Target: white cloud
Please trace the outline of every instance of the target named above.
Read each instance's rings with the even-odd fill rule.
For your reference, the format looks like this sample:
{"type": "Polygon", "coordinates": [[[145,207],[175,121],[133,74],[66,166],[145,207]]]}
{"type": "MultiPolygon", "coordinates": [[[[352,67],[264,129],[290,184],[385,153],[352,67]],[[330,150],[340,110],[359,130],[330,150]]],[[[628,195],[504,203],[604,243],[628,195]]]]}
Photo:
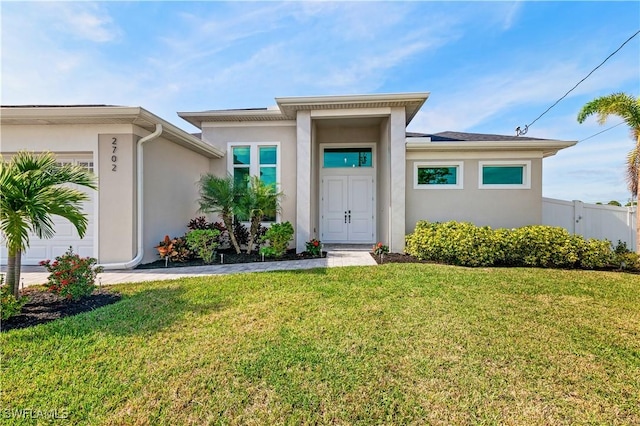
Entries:
{"type": "Polygon", "coordinates": [[[507,30],[511,29],[517,19],[518,19],[523,6],[523,2],[519,1],[514,1],[508,6],[505,14],[503,18],[502,27],[503,30],[507,30]]]}
{"type": "Polygon", "coordinates": [[[109,42],[119,38],[121,32],[107,12],[97,5],[84,3],[74,3],[68,4],[63,3],[58,5],[60,9],[62,21],[58,27],[58,29],[62,30],[77,38],[99,43],[109,42]]]}

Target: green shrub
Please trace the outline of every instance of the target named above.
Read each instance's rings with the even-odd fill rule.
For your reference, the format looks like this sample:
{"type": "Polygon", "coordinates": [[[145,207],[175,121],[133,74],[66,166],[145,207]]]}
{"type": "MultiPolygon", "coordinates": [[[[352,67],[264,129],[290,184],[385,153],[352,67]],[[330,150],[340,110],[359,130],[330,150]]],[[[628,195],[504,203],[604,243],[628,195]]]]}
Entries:
{"type": "Polygon", "coordinates": [[[640,268],[640,262],[637,255],[629,254],[624,246],[614,252],[609,241],[592,239],[586,240],[580,236],[572,235],[563,228],[539,225],[510,229],[492,230],[488,227],[478,227],[472,224],[455,222],[435,223],[420,221],[412,234],[406,237],[406,252],[421,259],[467,266],[490,266],[494,265],[513,266],[527,266],[553,268],[571,268],[596,269],[623,265],[633,270],[640,268]]]}
{"type": "Polygon", "coordinates": [[[372,253],[378,256],[381,256],[387,253],[389,253],[389,247],[381,242],[378,242],[378,243],[372,246],[372,253]]]}
{"type": "Polygon", "coordinates": [[[293,236],[294,232],[293,227],[289,221],[285,222],[272,224],[260,241],[269,242],[269,246],[261,247],[260,252],[262,254],[269,257],[280,257],[285,254],[289,243],[293,236]]]}
{"type": "Polygon", "coordinates": [[[313,239],[305,243],[306,247],[306,250],[310,255],[315,256],[320,256],[322,247],[321,241],[316,239],[313,239]]]}
{"type": "Polygon", "coordinates": [[[15,297],[12,293],[8,286],[4,285],[4,275],[0,273],[0,319],[5,320],[19,313],[26,302],[27,298],[23,296],[17,299],[15,297]]]}
{"type": "Polygon", "coordinates": [[[547,267],[574,267],[578,264],[582,238],[573,236],[564,228],[541,225],[534,225],[513,229],[507,237],[512,240],[509,246],[516,251],[510,256],[517,259],[516,264],[524,266],[547,267]]]}
{"type": "Polygon", "coordinates": [[[626,243],[619,241],[615,248],[612,255],[611,262],[611,266],[618,269],[625,270],[636,271],[640,271],[640,256],[636,253],[628,249],[626,243]]]}
{"type": "Polygon", "coordinates": [[[57,256],[53,262],[49,260],[41,261],[40,265],[45,267],[50,274],[45,285],[50,291],[66,298],[76,300],[82,297],[90,295],[95,287],[95,280],[97,273],[102,272],[103,267],[93,267],[97,262],[96,258],[87,257],[83,258],[73,252],[71,246],[67,252],[60,256],[57,256]]]}
{"type": "Polygon", "coordinates": [[[490,266],[494,264],[501,254],[491,227],[477,227],[470,223],[460,222],[431,223],[421,220],[416,226],[415,232],[407,236],[407,252],[421,259],[466,266],[490,266]]]}
{"type": "Polygon", "coordinates": [[[582,240],[582,245],[579,256],[579,266],[583,269],[598,269],[605,268],[613,264],[614,258],[614,253],[610,242],[606,240],[588,239],[590,240],[582,240]]]}
{"type": "Polygon", "coordinates": [[[215,251],[218,246],[218,238],[221,231],[209,229],[194,229],[186,234],[186,240],[189,247],[194,252],[207,264],[211,264],[215,256],[215,251]]]}

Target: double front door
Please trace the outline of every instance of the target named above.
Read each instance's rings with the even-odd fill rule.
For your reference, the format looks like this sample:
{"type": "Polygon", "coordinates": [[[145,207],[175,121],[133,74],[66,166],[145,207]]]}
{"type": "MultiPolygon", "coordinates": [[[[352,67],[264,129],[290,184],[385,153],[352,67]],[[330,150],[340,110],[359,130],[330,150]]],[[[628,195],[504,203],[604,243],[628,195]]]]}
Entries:
{"type": "Polygon", "coordinates": [[[324,176],[322,180],[322,191],[321,208],[322,212],[321,223],[321,241],[329,243],[368,243],[374,241],[374,179],[370,176],[324,176]]]}

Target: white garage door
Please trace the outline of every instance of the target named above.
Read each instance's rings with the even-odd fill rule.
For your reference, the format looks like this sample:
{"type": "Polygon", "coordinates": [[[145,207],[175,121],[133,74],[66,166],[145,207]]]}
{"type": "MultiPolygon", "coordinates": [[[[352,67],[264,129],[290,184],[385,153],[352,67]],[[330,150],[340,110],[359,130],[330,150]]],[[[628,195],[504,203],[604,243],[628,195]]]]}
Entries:
{"type": "MultiPolygon", "coordinates": [[[[22,256],[22,265],[38,265],[40,261],[47,259],[53,260],[56,256],[60,255],[67,251],[69,247],[73,247],[73,251],[84,257],[94,257],[94,237],[95,233],[94,208],[94,202],[96,195],[96,191],[90,190],[86,190],[91,199],[83,203],[83,212],[88,216],[88,224],[84,238],[80,238],[74,226],[67,220],[58,216],[53,216],[55,234],[53,238],[49,239],[41,239],[29,232],[30,243],[30,247],[22,256]]],[[[59,159],[59,163],[71,163],[81,165],[93,172],[93,161],[88,159],[76,158],[74,159],[59,159]]],[[[7,264],[7,251],[3,241],[3,245],[0,255],[0,263],[7,264]]]]}

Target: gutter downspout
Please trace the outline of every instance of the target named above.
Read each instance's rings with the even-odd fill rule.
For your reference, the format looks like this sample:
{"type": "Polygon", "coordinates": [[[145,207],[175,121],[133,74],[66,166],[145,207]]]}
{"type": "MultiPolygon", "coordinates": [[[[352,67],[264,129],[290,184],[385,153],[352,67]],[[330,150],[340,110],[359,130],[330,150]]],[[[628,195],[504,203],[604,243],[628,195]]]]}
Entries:
{"type": "Polygon", "coordinates": [[[118,263],[100,264],[105,270],[122,269],[132,269],[140,263],[144,255],[143,236],[143,225],[144,205],[143,198],[144,194],[143,189],[143,149],[142,145],[159,137],[163,131],[162,124],[156,123],[156,130],[152,133],[140,139],[137,143],[137,222],[137,253],[135,257],[128,262],[118,263]]]}

